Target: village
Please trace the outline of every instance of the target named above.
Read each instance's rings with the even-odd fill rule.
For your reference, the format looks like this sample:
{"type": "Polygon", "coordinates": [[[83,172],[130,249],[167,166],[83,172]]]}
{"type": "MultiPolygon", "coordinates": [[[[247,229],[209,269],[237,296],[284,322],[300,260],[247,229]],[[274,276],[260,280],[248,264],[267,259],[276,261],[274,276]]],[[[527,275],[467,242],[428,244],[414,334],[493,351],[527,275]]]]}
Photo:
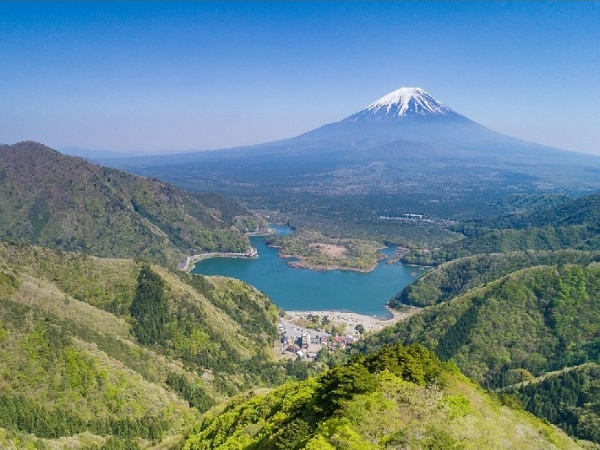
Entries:
{"type": "Polygon", "coordinates": [[[317,356],[319,351],[323,348],[333,351],[346,348],[348,346],[353,344],[359,337],[352,334],[334,336],[330,333],[316,329],[307,328],[296,324],[288,320],[281,318],[279,325],[279,330],[281,337],[279,344],[275,346],[280,358],[290,358],[297,357],[314,360],[317,356]]]}
{"type": "Polygon", "coordinates": [[[412,308],[405,312],[399,312],[388,309],[393,317],[389,319],[385,319],[348,312],[328,311],[287,311],[284,317],[280,317],[279,328],[280,340],[275,346],[277,357],[281,359],[299,357],[303,359],[315,360],[320,350],[324,348],[331,352],[347,348],[351,346],[367,333],[380,330],[384,327],[405,319],[417,313],[419,308],[412,308]]]}

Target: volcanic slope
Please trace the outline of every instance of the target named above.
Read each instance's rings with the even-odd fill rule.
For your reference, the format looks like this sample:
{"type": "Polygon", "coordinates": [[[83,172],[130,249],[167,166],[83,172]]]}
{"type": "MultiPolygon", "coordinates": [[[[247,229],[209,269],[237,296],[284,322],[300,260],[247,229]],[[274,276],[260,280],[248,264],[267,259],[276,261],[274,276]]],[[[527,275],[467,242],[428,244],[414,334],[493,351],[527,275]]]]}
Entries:
{"type": "Polygon", "coordinates": [[[249,241],[233,226],[238,222],[244,226],[243,217],[249,216],[248,212],[229,200],[214,194],[192,194],[155,180],[131,175],[121,171],[97,166],[79,158],[65,156],[41,144],[33,142],[23,142],[10,146],[0,145],[0,239],[27,243],[68,250],[78,250],[99,256],[142,258],[174,266],[187,255],[204,251],[246,251],[249,241]]]}

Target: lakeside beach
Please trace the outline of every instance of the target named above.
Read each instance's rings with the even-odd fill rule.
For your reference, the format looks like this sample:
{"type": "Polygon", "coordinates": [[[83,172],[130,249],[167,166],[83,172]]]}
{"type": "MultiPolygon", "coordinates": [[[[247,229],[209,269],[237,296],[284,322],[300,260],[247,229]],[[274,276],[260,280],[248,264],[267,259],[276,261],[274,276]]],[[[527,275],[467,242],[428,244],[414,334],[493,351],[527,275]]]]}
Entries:
{"type": "Polygon", "coordinates": [[[406,311],[402,312],[394,310],[390,308],[386,308],[393,316],[388,319],[382,319],[375,316],[364,315],[352,312],[317,310],[307,311],[286,311],[285,316],[291,322],[306,320],[313,316],[326,317],[335,325],[339,326],[341,325],[345,326],[347,331],[351,331],[358,325],[362,325],[367,332],[376,331],[380,330],[385,327],[392,325],[398,321],[405,320],[419,313],[423,308],[411,307],[406,311]]]}

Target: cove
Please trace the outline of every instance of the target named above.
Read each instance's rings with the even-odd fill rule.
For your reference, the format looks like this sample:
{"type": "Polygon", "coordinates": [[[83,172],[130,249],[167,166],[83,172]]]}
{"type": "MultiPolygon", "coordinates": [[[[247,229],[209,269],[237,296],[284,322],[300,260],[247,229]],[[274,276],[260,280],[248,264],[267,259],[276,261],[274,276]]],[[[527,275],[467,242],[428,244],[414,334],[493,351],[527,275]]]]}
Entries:
{"type": "MultiPolygon", "coordinates": [[[[385,303],[424,272],[424,269],[396,264],[389,265],[381,261],[372,272],[365,273],[339,270],[320,272],[304,269],[291,268],[287,264],[290,259],[279,258],[277,249],[268,247],[260,236],[254,236],[249,238],[252,246],[258,249],[258,259],[212,258],[202,260],[196,264],[192,272],[204,275],[220,275],[239,279],[254,286],[269,296],[274,303],[285,310],[326,310],[347,311],[389,319],[390,315],[385,307],[385,303]]],[[[292,231],[289,228],[270,225],[280,234],[288,234],[292,231]]],[[[384,249],[383,253],[391,257],[394,249],[384,249]]]]}

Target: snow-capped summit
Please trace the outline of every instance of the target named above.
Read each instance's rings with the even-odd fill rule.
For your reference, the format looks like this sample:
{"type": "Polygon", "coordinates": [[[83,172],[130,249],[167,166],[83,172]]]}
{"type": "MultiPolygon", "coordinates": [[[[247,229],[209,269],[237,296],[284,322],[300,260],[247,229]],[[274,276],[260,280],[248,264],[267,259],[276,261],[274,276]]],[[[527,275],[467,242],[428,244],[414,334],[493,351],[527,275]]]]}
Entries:
{"type": "Polygon", "coordinates": [[[422,89],[418,87],[403,87],[382,97],[369,105],[363,110],[347,118],[346,120],[382,119],[433,116],[464,117],[437,100],[422,89]]]}

